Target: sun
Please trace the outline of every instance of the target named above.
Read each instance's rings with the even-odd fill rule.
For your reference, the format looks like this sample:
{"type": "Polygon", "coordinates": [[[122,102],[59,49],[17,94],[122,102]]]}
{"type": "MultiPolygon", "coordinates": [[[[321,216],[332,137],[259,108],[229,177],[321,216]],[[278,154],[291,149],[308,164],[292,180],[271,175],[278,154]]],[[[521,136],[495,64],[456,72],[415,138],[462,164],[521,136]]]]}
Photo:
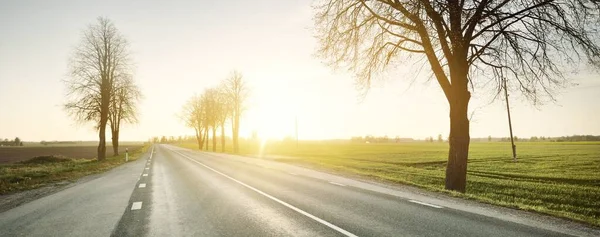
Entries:
{"type": "Polygon", "coordinates": [[[262,115],[260,121],[260,125],[258,128],[258,135],[260,139],[277,140],[282,139],[288,136],[293,135],[294,125],[294,121],[287,116],[281,114],[275,113],[266,113],[262,115]]]}
{"type": "Polygon", "coordinates": [[[295,115],[286,102],[282,100],[272,99],[266,99],[261,102],[260,107],[256,108],[253,114],[255,118],[253,119],[256,123],[256,130],[260,139],[278,140],[286,137],[294,135],[295,127],[295,115]]]}

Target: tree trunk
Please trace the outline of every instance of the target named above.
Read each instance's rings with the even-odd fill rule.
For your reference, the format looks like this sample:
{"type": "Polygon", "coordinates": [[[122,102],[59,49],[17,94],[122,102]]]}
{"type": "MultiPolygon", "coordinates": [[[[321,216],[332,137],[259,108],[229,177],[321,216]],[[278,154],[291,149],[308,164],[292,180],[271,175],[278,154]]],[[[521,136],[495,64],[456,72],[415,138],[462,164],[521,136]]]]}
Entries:
{"type": "Polygon", "coordinates": [[[203,136],[200,132],[200,134],[196,135],[197,141],[199,148],[199,150],[202,150],[203,148],[203,136]]]}
{"type": "Polygon", "coordinates": [[[97,159],[100,161],[105,159],[106,157],[106,139],[105,135],[106,127],[106,123],[105,121],[103,126],[102,123],[102,118],[101,120],[101,124],[99,130],[99,143],[97,151],[97,159]]]}
{"type": "Polygon", "coordinates": [[[112,131],[112,138],[113,152],[114,156],[118,156],[119,154],[119,132],[117,129],[116,131],[112,131]]]}
{"type": "Polygon", "coordinates": [[[208,126],[205,130],[205,137],[204,139],[205,143],[205,147],[208,152],[208,141],[209,141],[208,137],[209,131],[208,126]]]}
{"type": "Polygon", "coordinates": [[[450,108],[450,121],[449,152],[446,172],[445,189],[464,193],[466,190],[467,165],[470,140],[470,134],[468,115],[468,105],[470,98],[470,93],[467,88],[466,72],[462,81],[463,83],[453,83],[451,100],[449,100],[450,108]]]}
{"type": "Polygon", "coordinates": [[[216,152],[217,147],[216,132],[216,126],[213,126],[212,129],[212,144],[213,142],[212,151],[215,152],[216,152]]]}
{"type": "Polygon", "coordinates": [[[202,150],[203,144],[202,135],[201,130],[200,132],[197,128],[195,129],[197,142],[199,149],[200,150],[202,150]]]}
{"type": "Polygon", "coordinates": [[[240,119],[239,114],[238,112],[235,116],[234,128],[233,135],[233,141],[234,153],[239,153],[239,140],[238,142],[239,136],[239,123],[240,119]]]}
{"type": "Polygon", "coordinates": [[[100,121],[99,134],[98,158],[99,161],[105,160],[106,156],[106,129],[108,118],[108,113],[109,107],[108,109],[109,101],[108,96],[110,95],[104,95],[108,93],[106,93],[102,95],[102,101],[103,105],[101,105],[100,121]]]}
{"type": "Polygon", "coordinates": [[[224,152],[225,152],[225,126],[224,128],[225,124],[224,121],[221,125],[221,149],[222,147],[221,151],[224,152]]]}

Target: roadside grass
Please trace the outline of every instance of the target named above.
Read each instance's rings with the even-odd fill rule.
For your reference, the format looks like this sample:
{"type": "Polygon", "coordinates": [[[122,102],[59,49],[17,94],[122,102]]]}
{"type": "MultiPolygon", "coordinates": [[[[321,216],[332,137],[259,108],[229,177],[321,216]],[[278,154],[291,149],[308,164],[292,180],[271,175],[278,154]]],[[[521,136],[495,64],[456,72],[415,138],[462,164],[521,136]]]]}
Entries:
{"type": "MultiPolygon", "coordinates": [[[[117,166],[125,163],[125,153],[115,157],[108,157],[102,161],[83,159],[71,159],[62,157],[46,156],[33,158],[25,161],[9,164],[0,164],[0,195],[3,195],[37,188],[67,181],[74,181],[82,177],[93,174],[104,172],[117,166]]],[[[130,162],[136,160],[151,146],[147,144],[139,149],[130,152],[129,158],[130,162]]]]}
{"type": "MultiPolygon", "coordinates": [[[[303,141],[296,147],[296,142],[271,142],[262,146],[258,143],[242,142],[240,146],[240,154],[270,158],[282,162],[301,165],[313,168],[351,174],[382,181],[412,185],[417,187],[492,204],[514,208],[538,212],[600,226],[600,142],[529,142],[517,143],[518,162],[512,162],[510,143],[498,142],[472,142],[470,148],[467,183],[467,190],[465,194],[443,190],[448,148],[448,143],[430,143],[418,142],[410,143],[364,144],[345,142],[313,142],[303,141]]],[[[178,144],[184,148],[198,149],[197,144],[178,144]]],[[[231,153],[232,149],[230,143],[226,148],[226,153],[231,153]]],[[[219,145],[216,151],[222,151],[219,145]]]]}

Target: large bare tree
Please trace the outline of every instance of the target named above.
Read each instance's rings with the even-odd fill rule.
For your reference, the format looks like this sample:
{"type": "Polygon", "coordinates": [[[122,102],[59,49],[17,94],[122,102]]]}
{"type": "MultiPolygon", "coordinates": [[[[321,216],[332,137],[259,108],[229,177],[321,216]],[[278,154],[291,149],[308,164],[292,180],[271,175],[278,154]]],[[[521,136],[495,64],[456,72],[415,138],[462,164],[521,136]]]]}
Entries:
{"type": "Polygon", "coordinates": [[[347,66],[356,73],[358,83],[368,89],[373,78],[394,63],[422,61],[429,65],[448,102],[450,110],[450,144],[446,174],[445,189],[465,192],[467,164],[470,139],[469,130],[468,105],[476,84],[492,83],[496,88],[496,94],[501,90],[504,79],[508,81],[510,88],[520,91],[527,98],[536,101],[541,97],[552,96],[554,89],[564,86],[566,70],[580,67],[580,63],[587,62],[597,65],[600,54],[599,39],[600,1],[595,0],[388,0],[327,0],[316,7],[315,23],[317,28],[317,37],[320,41],[320,54],[335,66],[347,66]]]}
{"type": "Polygon", "coordinates": [[[137,104],[142,97],[142,93],[130,74],[126,73],[122,73],[118,75],[113,83],[114,87],[113,87],[109,112],[109,120],[111,131],[111,135],[114,156],[119,156],[119,137],[121,125],[123,122],[132,123],[138,123],[137,112],[137,104]]]}
{"type": "Polygon", "coordinates": [[[233,71],[230,75],[224,82],[224,88],[231,104],[230,110],[231,109],[230,113],[232,122],[232,131],[233,149],[235,153],[239,153],[239,140],[240,118],[244,110],[245,102],[249,95],[249,89],[246,84],[241,73],[237,71],[233,71]]]}
{"type": "Polygon", "coordinates": [[[69,68],[70,78],[65,81],[68,92],[68,101],[65,105],[65,109],[78,121],[94,121],[99,134],[99,139],[98,152],[97,156],[98,160],[104,160],[106,156],[106,126],[109,119],[111,97],[113,93],[115,79],[120,73],[127,72],[129,65],[129,60],[128,43],[110,20],[100,17],[95,24],[89,25],[87,29],[83,32],[80,44],[76,48],[70,60],[69,68]]]}

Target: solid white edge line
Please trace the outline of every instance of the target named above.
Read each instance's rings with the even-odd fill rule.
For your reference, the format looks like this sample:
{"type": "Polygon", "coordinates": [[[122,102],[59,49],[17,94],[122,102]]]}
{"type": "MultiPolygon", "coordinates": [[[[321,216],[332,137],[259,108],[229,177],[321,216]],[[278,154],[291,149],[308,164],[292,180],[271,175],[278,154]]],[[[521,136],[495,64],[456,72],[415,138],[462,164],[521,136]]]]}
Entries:
{"type": "Polygon", "coordinates": [[[435,208],[443,208],[442,206],[438,206],[436,205],[423,202],[422,202],[415,200],[407,200],[410,202],[419,204],[435,208]]]}
{"type": "Polygon", "coordinates": [[[154,151],[154,146],[152,146],[152,149],[149,159],[153,159],[152,158],[154,151]]]}
{"type": "Polygon", "coordinates": [[[142,202],[133,202],[131,208],[131,210],[138,210],[142,208],[142,202]]]}
{"type": "Polygon", "coordinates": [[[329,181],[331,182],[328,183],[335,185],[344,187],[348,185],[346,185],[334,182],[329,181]]]}
{"type": "Polygon", "coordinates": [[[332,229],[337,231],[347,236],[352,237],[359,237],[331,223],[317,217],[294,206],[272,196],[264,192],[242,182],[238,180],[216,170],[210,167],[175,150],[170,150],[172,151],[214,172],[227,178],[268,198],[278,203],[295,211],[316,221],[331,228],[332,229]]]}
{"type": "Polygon", "coordinates": [[[141,183],[140,185],[139,183],[139,188],[145,188],[146,186],[146,184],[145,183],[141,183]]]}

